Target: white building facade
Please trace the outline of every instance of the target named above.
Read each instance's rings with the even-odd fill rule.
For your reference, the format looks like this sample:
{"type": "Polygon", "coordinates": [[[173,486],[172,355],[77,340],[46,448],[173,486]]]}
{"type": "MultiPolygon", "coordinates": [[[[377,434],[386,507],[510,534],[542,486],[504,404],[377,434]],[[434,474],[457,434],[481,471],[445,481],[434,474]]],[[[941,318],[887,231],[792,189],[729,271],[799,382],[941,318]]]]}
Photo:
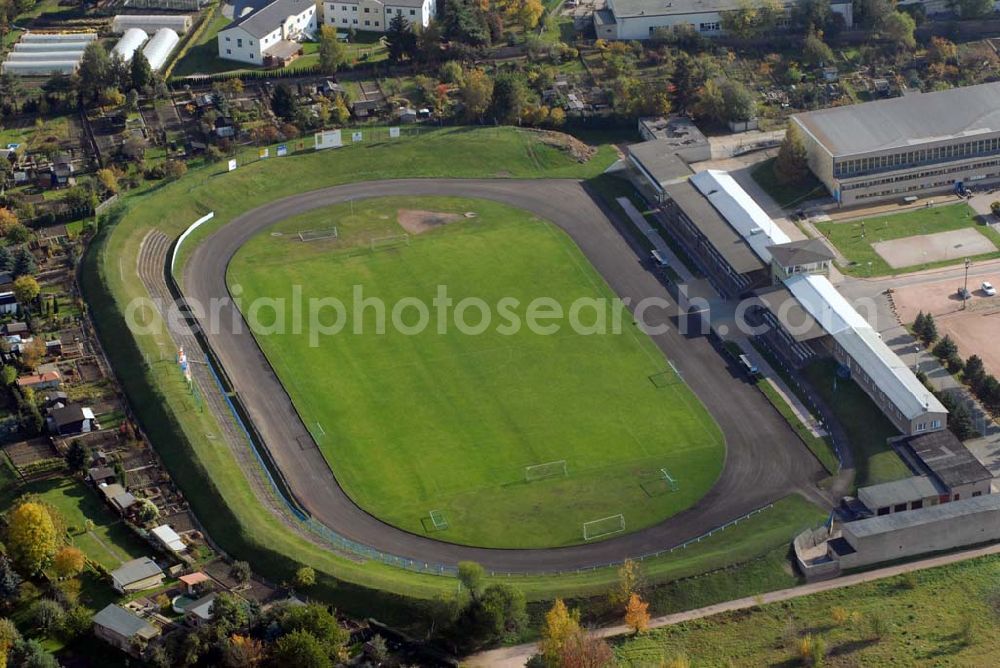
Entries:
{"type": "Polygon", "coordinates": [[[317,28],[316,4],[305,0],[276,0],[258,10],[236,19],[228,26],[217,34],[219,58],[257,65],[262,65],[266,63],[268,52],[281,43],[296,42],[315,33],[317,28]]]}
{"type": "Polygon", "coordinates": [[[342,32],[352,29],[359,31],[386,32],[391,21],[397,15],[403,16],[411,26],[427,27],[435,16],[436,4],[434,0],[387,0],[383,2],[379,0],[336,0],[324,2],[324,22],[342,32]]]}

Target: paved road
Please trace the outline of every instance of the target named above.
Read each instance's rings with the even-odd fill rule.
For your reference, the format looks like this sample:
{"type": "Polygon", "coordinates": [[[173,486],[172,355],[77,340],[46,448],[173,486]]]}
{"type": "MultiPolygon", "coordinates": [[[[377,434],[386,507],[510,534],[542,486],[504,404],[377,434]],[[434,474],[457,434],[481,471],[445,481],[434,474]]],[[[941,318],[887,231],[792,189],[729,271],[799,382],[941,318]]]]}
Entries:
{"type": "MultiPolygon", "coordinates": [[[[282,473],[302,506],[320,521],[346,537],[388,553],[420,561],[453,564],[461,560],[475,560],[492,570],[506,572],[546,572],[594,566],[671,547],[795,491],[821,500],[814,483],[823,475],[819,464],[757,390],[743,381],[703,337],[684,337],[674,329],[653,338],[722,427],[728,445],[724,470],[716,484],[697,505],[652,528],[595,544],[536,550],[483,549],[442,543],[389,526],[358,508],[344,493],[243,320],[231,303],[221,305],[219,321],[242,324],[207,333],[209,342],[220,359],[282,473]]],[[[525,209],[558,225],[569,234],[618,295],[636,301],[649,295],[669,299],[668,293],[577,180],[447,180],[415,179],[342,185],[274,201],[233,219],[200,244],[190,258],[184,273],[185,296],[204,305],[228,297],[225,275],[230,259],[248,239],[274,223],[309,210],[350,200],[384,196],[459,196],[491,199],[525,209]]],[[[646,313],[648,324],[672,323],[673,312],[646,313]]]]}
{"type": "MultiPolygon", "coordinates": [[[[840,577],[835,579],[806,584],[757,596],[741,598],[700,608],[654,618],[650,620],[649,628],[660,628],[707,617],[726,612],[751,609],[763,604],[778,602],[892,577],[908,572],[918,571],[982,557],[1000,554],[1000,544],[975,549],[840,577]]],[[[538,646],[535,642],[482,652],[468,657],[462,664],[472,667],[508,668],[523,667],[538,650],[538,646]]],[[[590,632],[592,636],[606,638],[624,635],[631,632],[624,624],[596,629],[590,632]]]]}

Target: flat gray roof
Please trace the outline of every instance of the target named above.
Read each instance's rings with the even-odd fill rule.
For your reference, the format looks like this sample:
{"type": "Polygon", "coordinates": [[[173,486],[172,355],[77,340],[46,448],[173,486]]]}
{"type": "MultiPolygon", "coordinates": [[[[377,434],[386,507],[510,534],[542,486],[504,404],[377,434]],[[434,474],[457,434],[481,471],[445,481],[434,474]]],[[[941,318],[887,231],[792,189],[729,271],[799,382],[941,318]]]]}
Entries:
{"type": "Polygon", "coordinates": [[[709,241],[716,250],[736,272],[743,274],[765,269],[767,267],[741,236],[688,179],[666,185],[663,190],[677,205],[709,241]]]}
{"type": "Polygon", "coordinates": [[[780,323],[785,332],[795,340],[799,342],[805,342],[827,336],[827,332],[823,328],[802,306],[801,304],[788,289],[782,286],[757,291],[756,296],[780,323]]]}
{"type": "Polygon", "coordinates": [[[929,471],[943,484],[950,489],[963,485],[992,479],[992,475],[952,432],[945,430],[909,437],[905,443],[929,471]]]}
{"type": "Polygon", "coordinates": [[[933,142],[1000,132],[1000,82],[990,83],[826,109],[797,114],[792,117],[835,157],[904,148],[933,142]]]}
{"type": "Polygon", "coordinates": [[[866,537],[931,524],[939,523],[974,514],[1000,511],[1000,494],[990,494],[937,505],[921,509],[874,517],[844,524],[843,531],[857,537],[866,537]]]}
{"type": "Polygon", "coordinates": [[[147,578],[158,575],[164,575],[159,566],[151,559],[147,557],[142,557],[124,563],[117,569],[111,572],[111,576],[121,584],[126,585],[141,581],[147,578]]]}
{"type": "Polygon", "coordinates": [[[125,609],[114,604],[110,604],[94,615],[93,622],[98,625],[108,629],[126,638],[137,636],[148,639],[154,637],[159,633],[158,629],[136,615],[125,609]]]}
{"type": "Polygon", "coordinates": [[[872,512],[877,509],[937,496],[942,492],[928,476],[914,476],[908,478],[865,487],[858,489],[858,497],[872,512]]]}
{"type": "Polygon", "coordinates": [[[628,153],[641,164],[644,170],[656,180],[658,184],[662,186],[671,181],[690,176],[692,172],[685,162],[675,154],[676,147],[674,143],[665,139],[659,139],[633,144],[628,147],[628,153]]]}

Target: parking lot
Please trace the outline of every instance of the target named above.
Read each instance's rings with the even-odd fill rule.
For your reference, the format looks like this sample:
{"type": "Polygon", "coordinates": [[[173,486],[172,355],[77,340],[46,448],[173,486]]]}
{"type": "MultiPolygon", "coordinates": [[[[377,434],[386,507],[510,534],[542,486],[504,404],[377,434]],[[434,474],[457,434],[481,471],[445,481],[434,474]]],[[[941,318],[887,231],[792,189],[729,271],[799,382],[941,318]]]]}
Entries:
{"type": "Polygon", "coordinates": [[[970,297],[964,310],[957,289],[962,286],[962,279],[898,288],[894,291],[893,298],[900,319],[906,324],[912,323],[919,311],[934,314],[939,336],[950,335],[957,344],[961,355],[967,357],[975,353],[982,357],[987,370],[995,375],[1000,375],[1000,349],[996,344],[997,334],[1000,330],[1000,296],[987,296],[980,288],[981,281],[988,281],[995,286],[1000,285],[1000,273],[969,280],[970,297]]]}

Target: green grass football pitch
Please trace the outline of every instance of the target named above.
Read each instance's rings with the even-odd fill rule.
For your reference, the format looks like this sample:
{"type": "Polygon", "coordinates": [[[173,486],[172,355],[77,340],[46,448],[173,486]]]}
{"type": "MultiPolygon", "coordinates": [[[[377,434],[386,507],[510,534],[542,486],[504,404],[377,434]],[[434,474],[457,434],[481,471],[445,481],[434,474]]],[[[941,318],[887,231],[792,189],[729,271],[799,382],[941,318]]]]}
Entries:
{"type": "MultiPolygon", "coordinates": [[[[286,220],[248,242],[229,266],[229,283],[241,285],[244,312],[257,297],[294,299],[293,285],[301,286],[305,313],[309,298],[336,298],[346,305],[345,329],[310,346],[309,326],[296,334],[288,321],[283,334],[263,334],[276,321],[260,308],[257,337],[344,489],[363,508],[397,527],[443,540],[494,547],[538,547],[581,543],[583,522],[621,513],[628,531],[651,525],[688,507],[707,492],[720,473],[724,457],[723,436],[702,405],[675,375],[659,349],[622,314],[620,333],[586,335],[573,332],[564,318],[558,332],[545,336],[525,328],[504,334],[497,304],[505,297],[520,300],[511,311],[524,320],[529,301],[546,296],[567,309],[577,298],[607,299],[607,327],[613,330],[612,292],[567,236],[556,227],[519,210],[491,202],[452,198],[382,198],[325,208],[286,220]],[[493,320],[482,334],[460,333],[451,320],[440,334],[432,301],[444,285],[454,303],[475,296],[491,307],[493,320]],[[396,222],[399,208],[473,214],[378,251],[370,250],[370,238],[404,233],[396,222]],[[392,326],[391,307],[405,298],[416,298],[430,307],[430,326],[420,334],[407,335],[392,326]],[[353,289],[355,285],[387,304],[386,332],[377,334],[375,307],[354,320],[353,289]],[[559,460],[566,461],[567,475],[526,483],[524,467],[559,460]],[[303,243],[297,232],[335,227],[338,238],[303,243]],[[672,492],[659,474],[665,467],[679,484],[672,492]],[[439,510],[448,528],[436,528],[429,515],[439,510]]],[[[401,311],[403,325],[416,324],[416,308],[401,311]]],[[[593,325],[594,309],[583,309],[579,320],[593,325]]],[[[468,309],[465,321],[479,323],[479,309],[468,309]]]]}

